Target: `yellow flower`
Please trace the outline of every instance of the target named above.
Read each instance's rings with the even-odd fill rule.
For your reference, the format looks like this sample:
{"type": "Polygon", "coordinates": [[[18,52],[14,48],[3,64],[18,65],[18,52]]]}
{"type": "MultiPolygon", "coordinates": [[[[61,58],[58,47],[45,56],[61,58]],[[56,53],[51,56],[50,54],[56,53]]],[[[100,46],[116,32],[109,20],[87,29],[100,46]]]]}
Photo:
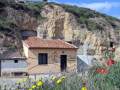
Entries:
{"type": "Polygon", "coordinates": [[[32,89],[35,89],[36,87],[36,85],[32,85],[32,89]]]}
{"type": "Polygon", "coordinates": [[[64,76],[62,76],[61,79],[63,80],[67,77],[64,76]]]}
{"type": "Polygon", "coordinates": [[[43,82],[42,81],[38,81],[37,86],[42,86],[43,84],[43,82]]]}
{"type": "Polygon", "coordinates": [[[56,79],[55,75],[54,77],[53,75],[51,79],[54,81],[56,79]]]}
{"type": "Polygon", "coordinates": [[[82,90],[87,90],[87,88],[85,86],[80,89],[82,90]]]}
{"type": "Polygon", "coordinates": [[[21,81],[26,82],[27,80],[27,78],[25,78],[21,81]]]}
{"type": "Polygon", "coordinates": [[[58,84],[62,83],[62,80],[60,79],[58,79],[56,83],[58,84]]]}
{"type": "Polygon", "coordinates": [[[21,79],[17,81],[17,84],[21,83],[26,82],[27,79],[21,79]]]}
{"type": "Polygon", "coordinates": [[[15,83],[20,84],[20,82],[18,81],[15,83]]]}

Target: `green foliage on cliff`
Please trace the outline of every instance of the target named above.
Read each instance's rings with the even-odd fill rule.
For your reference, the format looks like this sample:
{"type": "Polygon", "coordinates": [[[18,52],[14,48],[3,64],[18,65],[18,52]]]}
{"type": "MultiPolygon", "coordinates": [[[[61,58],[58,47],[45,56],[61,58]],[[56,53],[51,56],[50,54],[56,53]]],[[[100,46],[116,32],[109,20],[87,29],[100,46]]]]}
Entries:
{"type": "Polygon", "coordinates": [[[34,16],[38,19],[40,19],[38,20],[44,19],[40,14],[42,7],[47,3],[41,2],[37,2],[39,3],[26,3],[24,6],[28,8],[34,12],[34,16]]]}
{"type": "Polygon", "coordinates": [[[75,15],[80,23],[82,19],[83,22],[84,21],[88,19],[89,18],[93,18],[101,16],[99,15],[100,14],[96,12],[96,11],[85,8],[81,8],[76,6],[64,5],[61,6],[66,10],[66,11],[71,13],[75,15]],[[84,19],[85,20],[83,20],[83,19],[84,19]]]}
{"type": "MultiPolygon", "coordinates": [[[[113,21],[117,21],[120,22],[120,20],[117,19],[111,16],[107,16],[107,15],[96,12],[96,11],[85,8],[74,6],[62,4],[51,3],[39,2],[29,2],[25,3],[8,3],[8,6],[16,10],[21,11],[22,11],[29,14],[31,17],[35,17],[38,20],[44,19],[45,18],[40,15],[41,11],[42,8],[47,4],[55,4],[61,6],[65,9],[65,11],[72,13],[74,16],[75,14],[76,20],[77,18],[78,23],[83,24],[91,31],[92,30],[101,30],[103,29],[101,25],[98,24],[100,23],[95,23],[94,21],[88,20],[92,18],[93,18],[93,19],[97,17],[97,18],[101,17],[107,20],[111,25],[114,29],[119,29],[120,27],[113,22],[113,21]]],[[[0,26],[4,26],[8,25],[9,21],[7,20],[2,20],[2,18],[0,18],[0,26]]]]}
{"type": "Polygon", "coordinates": [[[69,12],[75,15],[78,22],[78,23],[83,24],[85,24],[88,29],[88,30],[92,31],[90,30],[104,30],[103,27],[99,25],[99,24],[89,20],[89,19],[94,18],[92,19],[97,18],[103,18],[115,29],[120,29],[120,27],[113,22],[115,21],[120,22],[120,20],[115,18],[115,17],[110,16],[97,12],[93,10],[91,10],[87,8],[80,7],[68,5],[63,5],[65,4],[61,5],[59,6],[61,6],[68,12],[69,12]]]}

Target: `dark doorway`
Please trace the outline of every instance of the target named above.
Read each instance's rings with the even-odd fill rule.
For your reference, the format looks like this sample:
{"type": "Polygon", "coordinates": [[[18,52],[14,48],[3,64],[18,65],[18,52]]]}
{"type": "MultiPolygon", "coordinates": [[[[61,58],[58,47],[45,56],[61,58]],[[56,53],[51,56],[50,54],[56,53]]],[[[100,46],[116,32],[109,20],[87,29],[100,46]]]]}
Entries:
{"type": "Polygon", "coordinates": [[[114,43],[115,42],[110,42],[110,47],[113,47],[114,43]]]}
{"type": "Polygon", "coordinates": [[[38,56],[38,63],[39,65],[44,64],[48,64],[48,54],[46,53],[40,53],[38,56]]]}
{"type": "Polygon", "coordinates": [[[60,65],[62,73],[64,71],[66,71],[67,65],[67,55],[61,55],[60,60],[60,65]]]}

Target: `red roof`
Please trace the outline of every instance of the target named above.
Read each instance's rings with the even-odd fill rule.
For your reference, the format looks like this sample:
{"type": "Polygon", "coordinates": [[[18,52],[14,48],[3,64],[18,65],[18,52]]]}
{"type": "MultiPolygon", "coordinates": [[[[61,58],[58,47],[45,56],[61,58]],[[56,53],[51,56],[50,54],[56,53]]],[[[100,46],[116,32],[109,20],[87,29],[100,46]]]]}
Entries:
{"type": "Polygon", "coordinates": [[[77,47],[64,41],[58,39],[56,40],[49,39],[51,40],[46,39],[42,39],[37,37],[28,37],[27,39],[23,41],[28,47],[28,48],[33,49],[37,48],[35,49],[42,48],[50,48],[63,49],[77,49],[77,47]]]}

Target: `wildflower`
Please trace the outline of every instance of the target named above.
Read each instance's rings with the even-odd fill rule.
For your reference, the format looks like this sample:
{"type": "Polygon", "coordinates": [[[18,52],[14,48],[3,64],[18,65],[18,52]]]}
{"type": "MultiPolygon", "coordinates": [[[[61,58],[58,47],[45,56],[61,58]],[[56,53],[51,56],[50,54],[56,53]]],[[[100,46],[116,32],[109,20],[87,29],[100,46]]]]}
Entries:
{"type": "Polygon", "coordinates": [[[97,68],[96,71],[97,73],[102,74],[108,74],[108,70],[104,68],[97,68]]]}
{"type": "Polygon", "coordinates": [[[21,82],[26,82],[27,81],[26,77],[25,79],[23,79],[19,82],[23,83],[21,82]]]}
{"type": "Polygon", "coordinates": [[[19,80],[15,83],[19,84],[22,83],[22,80],[19,80]]]}
{"type": "Polygon", "coordinates": [[[87,87],[84,86],[80,89],[83,90],[87,90],[87,87]]]}
{"type": "Polygon", "coordinates": [[[116,63],[115,61],[110,58],[107,62],[107,65],[110,66],[111,66],[116,63]]]}
{"type": "Polygon", "coordinates": [[[16,84],[20,84],[19,80],[18,82],[17,80],[16,84]]]}
{"type": "Polygon", "coordinates": [[[35,89],[36,87],[36,85],[34,85],[33,84],[32,89],[35,89]]]}
{"type": "Polygon", "coordinates": [[[63,80],[67,77],[64,76],[62,76],[61,79],[63,80]]]}
{"type": "Polygon", "coordinates": [[[51,80],[55,81],[56,79],[56,77],[54,76],[52,76],[51,80]]]}
{"type": "Polygon", "coordinates": [[[42,86],[43,84],[43,82],[42,81],[38,81],[37,86],[42,86]]]}
{"type": "Polygon", "coordinates": [[[62,80],[60,79],[58,79],[56,83],[58,84],[62,83],[62,80]]]}

